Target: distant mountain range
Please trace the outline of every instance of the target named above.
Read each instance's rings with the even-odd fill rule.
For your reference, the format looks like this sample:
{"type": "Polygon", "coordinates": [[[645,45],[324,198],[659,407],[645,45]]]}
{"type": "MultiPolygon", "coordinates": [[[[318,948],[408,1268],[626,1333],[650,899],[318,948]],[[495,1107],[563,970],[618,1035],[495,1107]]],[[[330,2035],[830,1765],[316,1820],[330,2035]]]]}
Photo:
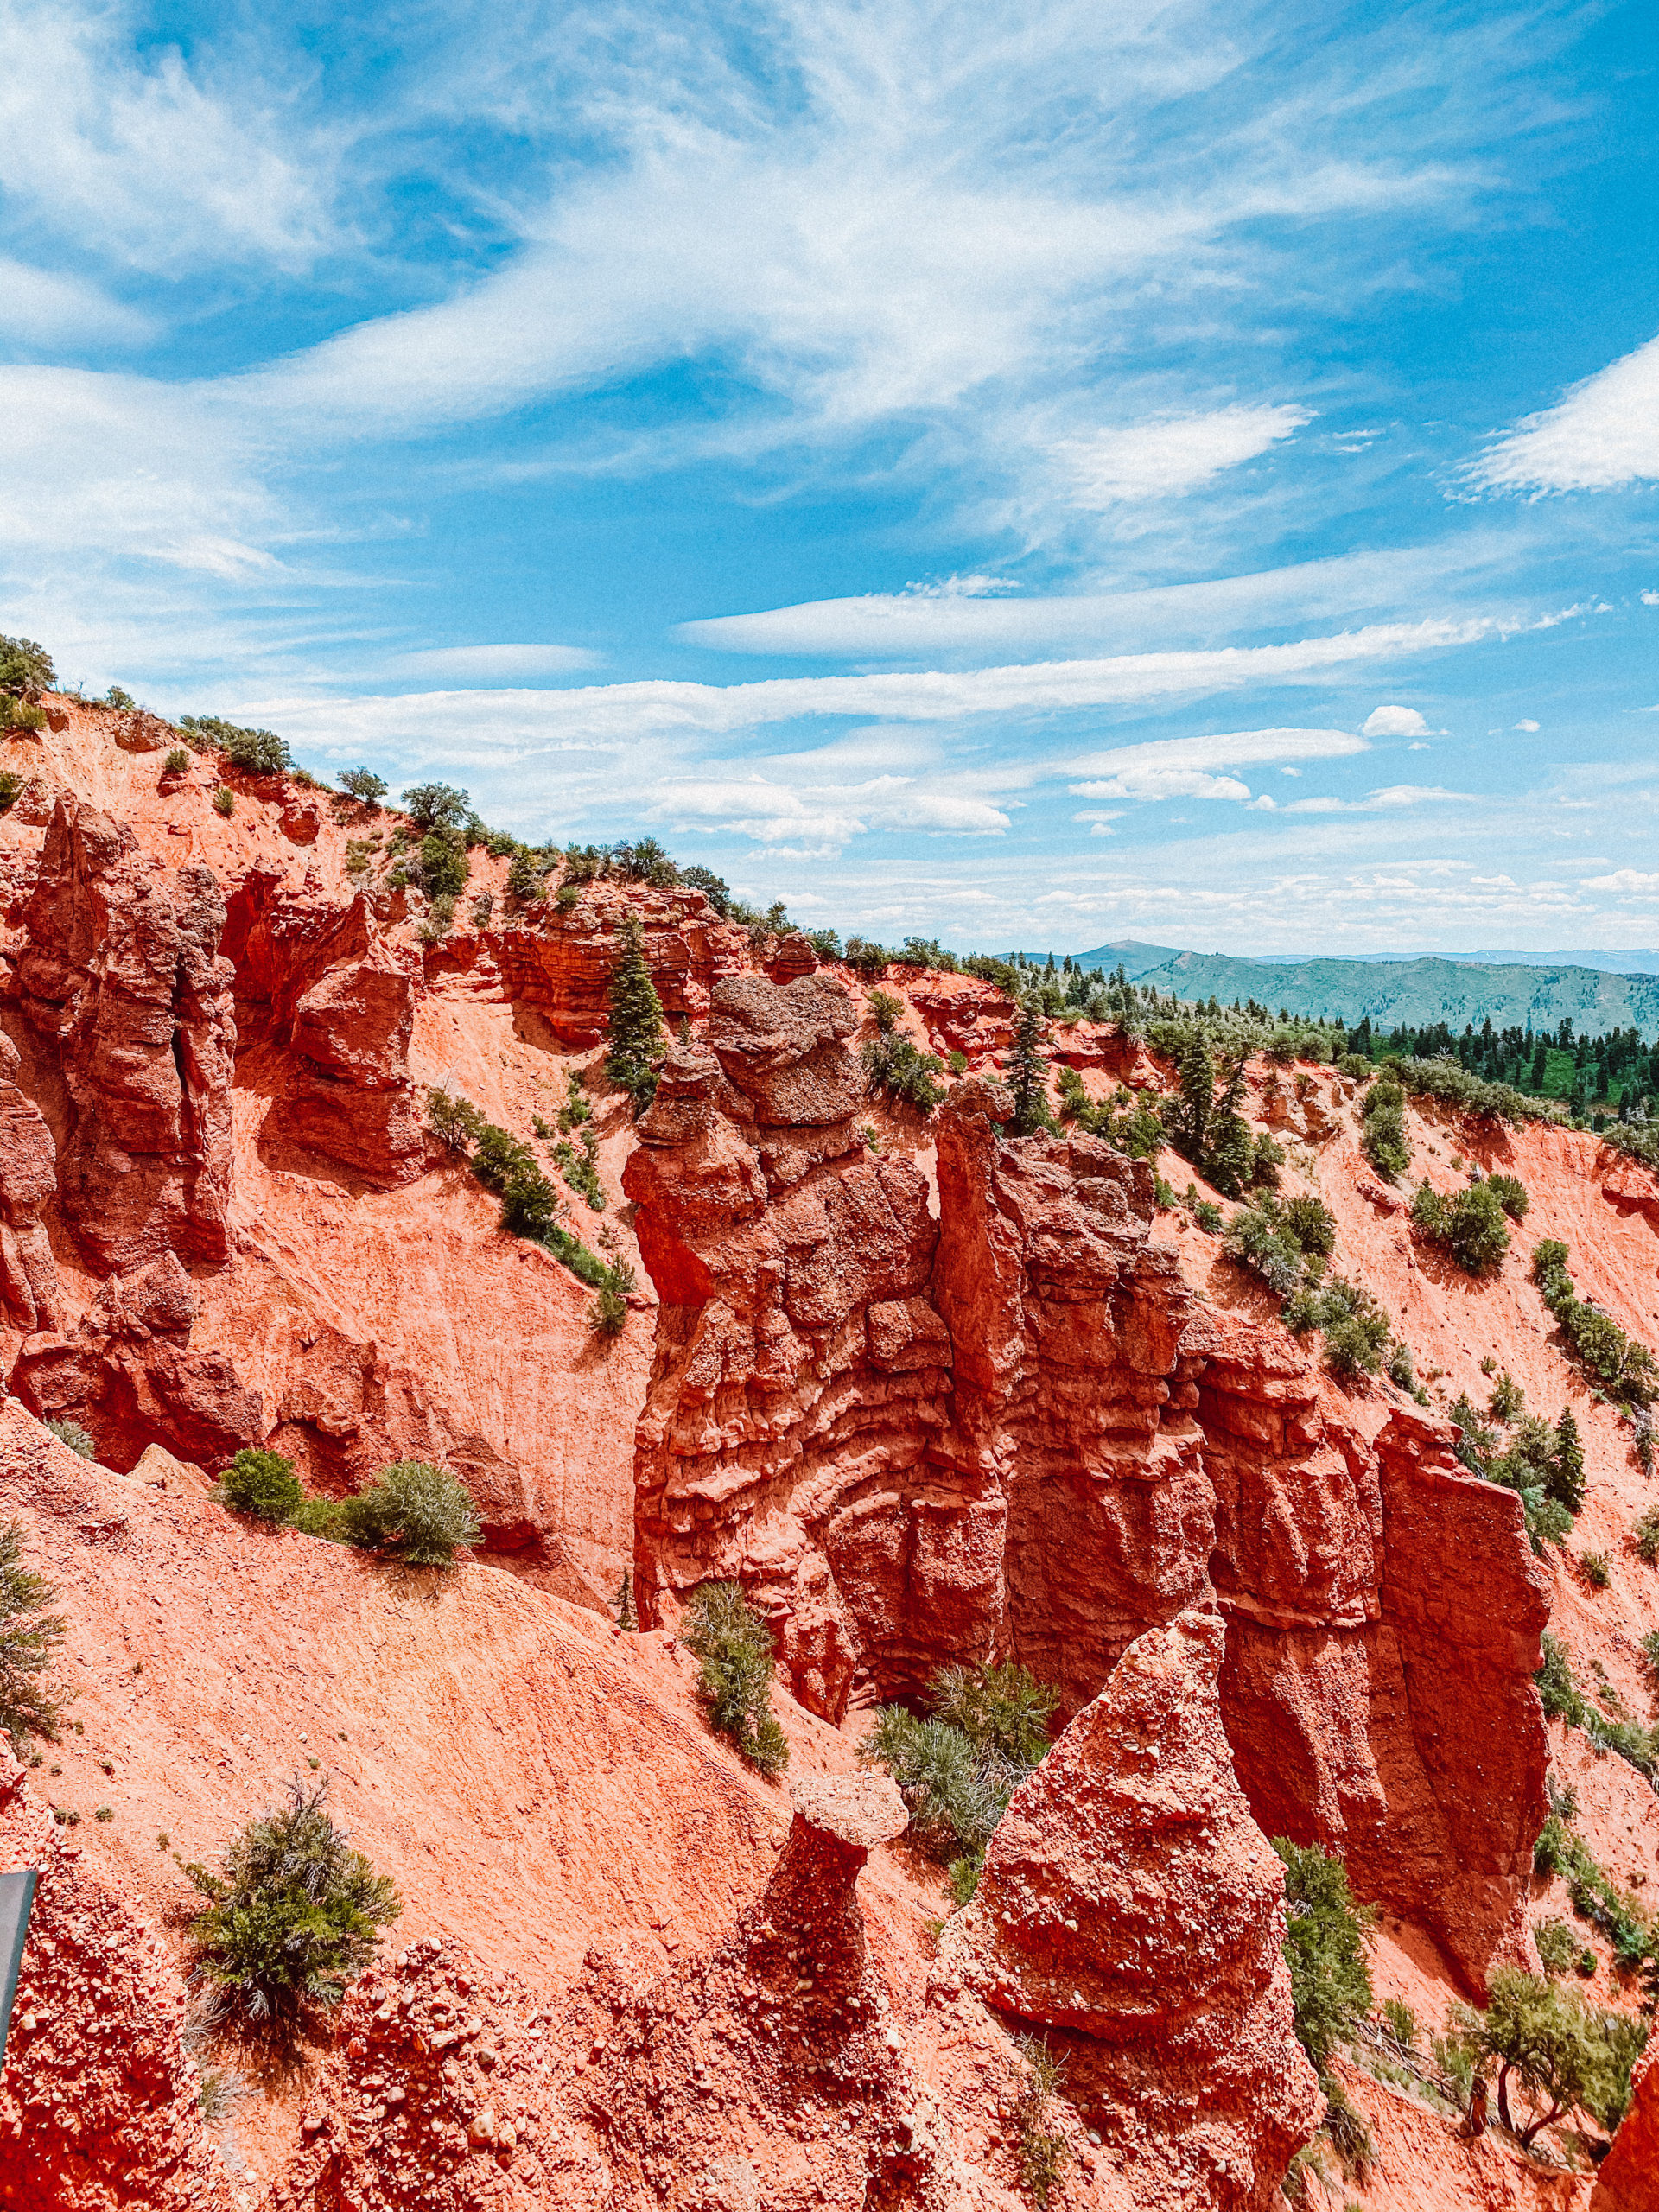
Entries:
{"type": "Polygon", "coordinates": [[[1329,1014],[1353,1025],[1368,1014],[1375,1028],[1422,1027],[1444,1021],[1456,1030],[1491,1019],[1496,1027],[1556,1028],[1564,1017],[1591,1033],[1633,1026],[1647,1039],[1659,1034],[1659,951],[1553,957],[1490,952],[1455,960],[1430,957],[1409,960],[1355,957],[1274,961],[1182,950],[1131,939],[1109,943],[1071,957],[1086,968],[1124,968],[1131,980],[1190,1001],[1216,996],[1224,1004],[1249,998],[1302,1015],[1329,1014]],[[1622,970],[1597,963],[1613,960],[1631,963],[1622,970]]]}

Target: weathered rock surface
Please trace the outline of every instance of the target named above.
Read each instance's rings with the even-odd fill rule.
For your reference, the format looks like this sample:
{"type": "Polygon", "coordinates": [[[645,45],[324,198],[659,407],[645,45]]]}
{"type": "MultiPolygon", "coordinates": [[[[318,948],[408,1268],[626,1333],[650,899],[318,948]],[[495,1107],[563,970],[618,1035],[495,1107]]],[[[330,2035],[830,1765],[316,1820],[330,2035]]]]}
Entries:
{"type": "Polygon", "coordinates": [[[26,1340],[9,1380],[10,1391],[39,1418],[75,1421],[89,1433],[103,1464],[124,1471],[134,1467],[149,1446],[158,1442],[174,1455],[218,1472],[238,1449],[261,1442],[266,1427],[262,1396],[244,1386],[230,1360],[218,1351],[191,1352],[188,1344],[201,1302],[175,1255],[170,1252],[135,1274],[111,1276],[73,1335],[37,1334],[26,1340]]]}
{"type": "Polygon", "coordinates": [[[59,1053],[72,1123],[59,1163],[59,1205],[98,1270],[137,1268],[170,1249],[185,1259],[217,1266],[227,1257],[231,1169],[229,1096],[236,1040],[230,963],[218,952],[226,911],[217,880],[207,867],[166,868],[141,853],[130,831],[67,793],[57,801],[47,833],[16,974],[20,1006],[32,1030],[59,1053]]]}
{"type": "Polygon", "coordinates": [[[737,1576],[767,1612],[796,1696],[836,1719],[857,1681],[883,1698],[917,1698],[940,1662],[1007,1651],[1061,1687],[1065,1713],[1087,1704],[1134,1638],[1193,1606],[1218,1609],[1230,1624],[1223,1698],[1242,1784],[1266,1829],[1342,1850],[1362,1890],[1432,1926],[1474,1988],[1494,1956],[1529,1956],[1522,1912],[1531,1843],[1543,1818],[1544,1728],[1531,1681],[1548,1608],[1514,1496],[1462,1474],[1446,1425],[1349,1397],[1276,1325],[1219,1316],[1185,1282],[1174,1249],[1152,1241],[1152,1170],[1089,1136],[1004,1137],[1007,1095],[976,1078],[958,1083],[937,1117],[938,1230],[909,1162],[871,1160],[849,1134],[857,1088],[848,1001],[831,979],[813,976],[781,991],[755,978],[716,986],[707,1046],[674,1053],[626,1177],[644,1256],[663,1299],[651,1392],[637,1437],[636,1558],[646,1618],[669,1618],[678,1599],[709,1575],[737,1576]]]}
{"type": "Polygon", "coordinates": [[[1076,2094],[1123,2161],[1136,2202],[1201,2203],[1222,2212],[1268,2205],[1293,2153],[1310,2137],[1324,2109],[1315,2076],[1293,2032],[1289,1976],[1283,1960],[1283,1870],[1252,1818],[1234,1775],[1217,1694],[1226,1630],[1217,1615],[1189,1611],[1136,1639],[1116,1664],[1100,1695],[1071,1723],[1039,1768],[1020,1786],[991,1841],[974,1903],[947,1923],[941,1964],[1019,2021],[1066,2031],[1076,2094]]]}
{"type": "Polygon", "coordinates": [[[1599,2169],[1589,2212],[1659,2212],[1659,2051],[1649,2050],[1638,2059],[1632,2072],[1633,2094],[1631,2105],[1614,2136],[1611,2148],[1599,2169]]]}
{"type": "Polygon", "coordinates": [[[872,1158],[850,1130],[859,1095],[855,1063],[843,1041],[855,1024],[844,991],[814,975],[781,988],[755,977],[716,985],[708,1046],[673,1051],[626,1175],[645,1262],[662,1300],[652,1384],[635,1449],[637,1556],[642,1618],[654,1623],[710,1574],[741,1573],[772,1616],[792,1691],[811,1709],[836,1717],[844,1707],[858,1654],[876,1671],[888,1651],[934,1633],[939,1592],[926,1540],[930,1509],[920,1465],[928,1427],[942,1420],[944,1333],[924,1299],[935,1238],[925,1176],[910,1161],[872,1158]],[[907,1522],[913,1539],[900,1566],[893,1529],[907,1522]],[[867,1551],[872,1573],[846,1572],[867,1551]],[[873,1350],[868,1314],[880,1310],[873,1350]]]}
{"type": "Polygon", "coordinates": [[[0,1743],[0,1872],[34,1866],[39,1876],[0,2088],[0,2204],[21,2212],[101,2212],[128,2205],[150,2212],[231,2212],[229,2179],[200,2113],[198,2071],[183,2048],[184,1995],[154,1936],[119,1893],[89,1868],[27,1789],[23,1770],[0,1743]]]}
{"type": "Polygon", "coordinates": [[[56,1326],[62,1292],[41,1210],[57,1192],[56,1151],[49,1128],[36,1106],[16,1084],[21,1057],[10,1039],[0,1034],[0,1295],[7,1319],[25,1332],[56,1326]]]}
{"type": "Polygon", "coordinates": [[[322,1155],[378,1188],[397,1187],[418,1177],[429,1162],[423,1112],[408,1067],[419,969],[394,955],[378,931],[363,893],[344,904],[293,892],[282,878],[269,872],[251,874],[231,900],[225,942],[236,964],[238,1020],[245,1042],[273,1045],[281,1055],[271,1083],[276,1093],[260,1133],[264,1144],[322,1155]]]}
{"type": "Polygon", "coordinates": [[[707,1014],[712,985],[721,976],[737,974],[749,963],[746,931],[719,921],[699,892],[680,889],[658,892],[636,888],[627,896],[603,881],[584,887],[580,902],[534,926],[504,925],[486,934],[506,996],[543,1013],[557,1041],[567,1049],[581,1052],[601,1041],[607,1032],[609,980],[619,954],[618,927],[625,915],[636,915],[641,925],[645,955],[664,1011],[673,1020],[707,1014]]]}

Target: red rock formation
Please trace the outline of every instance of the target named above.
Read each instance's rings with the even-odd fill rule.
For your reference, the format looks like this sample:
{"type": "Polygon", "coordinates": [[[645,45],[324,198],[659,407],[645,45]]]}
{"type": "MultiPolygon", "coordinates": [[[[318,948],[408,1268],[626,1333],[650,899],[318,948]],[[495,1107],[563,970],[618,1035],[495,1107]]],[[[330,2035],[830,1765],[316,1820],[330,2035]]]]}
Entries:
{"type": "Polygon", "coordinates": [[[1659,2049],[1640,2057],[1632,2071],[1633,2095],[1631,2105],[1614,2137],[1611,2148],[1600,2167],[1589,2212],[1659,2212],[1659,2049]]]}
{"type": "Polygon", "coordinates": [[[56,1152],[49,1129],[38,1109],[16,1084],[21,1057],[10,1039],[0,1033],[0,1296],[8,1319],[25,1333],[56,1326],[61,1297],[58,1272],[40,1211],[56,1192],[56,1152]]]}
{"type": "Polygon", "coordinates": [[[55,805],[27,912],[16,986],[29,1027],[59,1053],[73,1121],[59,1164],[60,1206],[98,1269],[133,1268],[172,1249],[185,1259],[220,1265],[228,1254],[226,1217],[230,1192],[229,1096],[235,1040],[229,963],[218,955],[226,911],[215,877],[201,866],[171,871],[141,854],[130,832],[67,794],[55,805]]]}
{"type": "Polygon", "coordinates": [[[673,1052],[625,1178],[647,1265],[663,1302],[651,1391],[638,1433],[636,1530],[642,1618],[652,1622],[709,1575],[740,1572],[771,1614],[794,1693],[811,1709],[836,1716],[844,1707],[857,1652],[876,1669],[896,1640],[913,1643],[929,1604],[929,1566],[918,1557],[906,1583],[905,1521],[925,1554],[928,1514],[920,1466],[928,1427],[941,1421],[944,1333],[924,1296],[934,1240],[925,1177],[910,1161],[871,1158],[850,1128],[861,1093],[856,1066],[843,1041],[855,1025],[846,993],[827,977],[810,975],[783,988],[753,977],[716,984],[706,1046],[673,1052]],[[847,1572],[866,1553],[873,1573],[847,1572]]]}
{"type": "Polygon", "coordinates": [[[859,1675],[880,1696],[916,1698],[942,1660],[1008,1652],[1061,1688],[1065,1712],[1087,1703],[1133,1639],[1190,1606],[1220,1606],[1231,1631],[1224,1698],[1243,1787],[1267,1829],[1342,1849],[1361,1889],[1432,1926],[1476,1989],[1494,1956],[1529,1956],[1522,1913],[1531,1843],[1543,1819],[1543,1721],[1530,1681],[1547,1611],[1514,1496],[1461,1474],[1446,1427],[1397,1408],[1375,1439],[1376,1413],[1341,1394],[1279,1327],[1220,1319],[1184,1281],[1173,1249],[1152,1241],[1152,1170],[1088,1136],[1006,1139],[1007,1095],[976,1079],[958,1084],[936,1120],[940,1224],[936,1256],[913,1170],[849,1149],[854,1068],[842,1044],[850,1013],[826,978],[777,991],[756,981],[717,988],[707,1052],[673,1057],[627,1176],[644,1257],[664,1300],[652,1382],[636,1452],[638,1580],[651,1618],[709,1575],[737,1576],[766,1609],[796,1695],[835,1718],[859,1675]],[[1451,1585],[1480,1592],[1472,1611],[1451,1585]]]}
{"type": "Polygon", "coordinates": [[[228,2177],[200,2119],[197,2069],[182,2048],[183,1989],[153,1936],[119,1894],[83,1865],[81,1853],[30,1800],[22,1768],[0,1745],[0,1872],[33,1866],[40,1873],[0,2086],[0,2205],[23,2212],[107,2212],[128,2205],[149,2212],[231,2212],[228,2177]]]}
{"type": "Polygon", "coordinates": [[[1020,1786],[991,1841],[974,1903],[946,1924],[941,1965],[1020,2021],[1065,2031],[1072,2096],[1116,2152],[1137,2201],[1180,2201],[1232,2212],[1268,2206],[1292,2155],[1312,2134],[1324,2107],[1314,2075],[1293,2033],[1281,1865],[1254,1822],[1235,1778],[1217,1694],[1226,1631],[1214,1614],[1191,1612],[1137,1639],[1118,1662],[1099,1697],[1071,1722],[1039,1769],[1020,1786]]]}
{"type": "Polygon", "coordinates": [[[37,1418],[74,1421],[89,1432],[101,1462],[123,1471],[134,1466],[148,1446],[157,1441],[175,1456],[217,1472],[240,1448],[261,1442],[266,1427],[260,1395],[244,1387],[230,1361],[221,1352],[190,1352],[189,1339],[201,1302],[175,1256],[170,1252],[136,1274],[111,1276],[73,1336],[39,1333],[25,1342],[10,1378],[9,1388],[37,1418]]]}
{"type": "Polygon", "coordinates": [[[345,905],[293,891],[283,878],[265,871],[250,875],[230,902],[225,944],[236,965],[238,1021],[245,1042],[276,1046],[283,1057],[270,1080],[276,1094],[261,1129],[262,1143],[320,1154],[378,1187],[397,1187],[423,1173],[428,1155],[423,1113],[407,1066],[419,970],[412,960],[397,957],[378,932],[363,893],[345,905]]]}
{"type": "Polygon", "coordinates": [[[497,964],[506,996],[543,1012],[563,1047],[583,1051],[600,1042],[607,1031],[609,979],[617,957],[617,928],[624,915],[636,915],[641,923],[645,957],[664,1011],[672,1019],[702,1016],[709,1009],[710,988],[721,976],[737,974],[748,963],[747,932],[718,920],[700,892],[683,889],[657,891],[599,881],[584,887],[580,902],[569,909],[539,910],[537,927],[520,923],[486,931],[486,941],[497,964]]]}

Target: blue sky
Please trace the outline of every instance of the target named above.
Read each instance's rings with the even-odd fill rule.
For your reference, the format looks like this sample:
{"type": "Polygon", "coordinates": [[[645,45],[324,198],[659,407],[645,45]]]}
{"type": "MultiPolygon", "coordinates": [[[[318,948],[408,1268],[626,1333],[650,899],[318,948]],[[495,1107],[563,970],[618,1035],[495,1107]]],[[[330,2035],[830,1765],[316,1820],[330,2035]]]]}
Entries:
{"type": "Polygon", "coordinates": [[[1538,8],[1152,4],[840,4],[149,7],[118,0],[11,0],[0,20],[0,628],[46,641],[67,678],[280,728],[303,761],[463,782],[487,817],[526,836],[589,840],[646,831],[809,923],[973,945],[1088,946],[1120,935],[1244,952],[1659,944],[1659,16],[1643,4],[1538,8]]]}

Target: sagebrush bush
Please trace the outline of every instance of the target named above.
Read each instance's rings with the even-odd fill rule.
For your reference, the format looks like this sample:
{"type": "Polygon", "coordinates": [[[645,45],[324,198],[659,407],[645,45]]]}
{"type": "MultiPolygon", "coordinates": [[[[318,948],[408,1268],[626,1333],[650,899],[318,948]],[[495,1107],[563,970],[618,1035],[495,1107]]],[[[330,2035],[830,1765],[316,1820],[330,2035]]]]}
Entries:
{"type": "Polygon", "coordinates": [[[227,786],[220,785],[214,791],[213,802],[215,810],[223,817],[228,817],[233,815],[235,808],[235,795],[227,786]]]}
{"type": "Polygon", "coordinates": [[[1542,1239],[1535,1250],[1531,1276],[1577,1359],[1617,1401],[1638,1416],[1659,1396],[1659,1364],[1649,1347],[1632,1338],[1610,1316],[1590,1301],[1579,1300],[1568,1268],[1569,1248],[1559,1239],[1542,1239]]]}
{"type": "Polygon", "coordinates": [[[452,1472],[425,1462],[405,1459],[383,1468],[372,1484],[339,1503],[334,1526],[346,1541],[361,1548],[381,1551],[412,1567],[451,1567],[458,1550],[476,1546],[482,1541],[480,1522],[470,1495],[452,1472]]]}
{"type": "Polygon", "coordinates": [[[65,1617],[53,1610],[59,1592],[48,1580],[25,1565],[22,1522],[0,1522],[0,1730],[22,1758],[30,1734],[55,1738],[66,1697],[54,1672],[68,1625],[65,1617]]]}
{"type": "Polygon", "coordinates": [[[272,1522],[288,1522],[304,1495],[289,1459],[273,1451],[246,1447],[237,1453],[219,1479],[220,1501],[232,1510],[272,1522]]]}
{"type": "Polygon", "coordinates": [[[44,1424],[50,1433],[80,1458],[89,1460],[96,1459],[96,1447],[93,1439],[84,1427],[72,1420],[48,1419],[44,1424]]]}
{"type": "Polygon", "coordinates": [[[188,771],[191,764],[191,755],[187,748],[180,747],[169,749],[165,756],[163,763],[163,773],[169,777],[181,776],[188,771]]]}
{"type": "Polygon", "coordinates": [[[770,1628],[734,1582],[709,1582],[695,1591],[681,1623],[681,1639],[701,1663],[701,1689],[713,1726],[729,1738],[741,1755],[764,1774],[777,1774],[788,1763],[789,1746],[770,1705],[773,1656],[770,1628]]]}
{"type": "Polygon", "coordinates": [[[309,1792],[295,1781],[286,1807],[253,1821],[228,1845],[219,1872],[193,1863],[185,1871],[208,1905],[191,1924],[200,1974],[224,1992],[245,2023],[283,2035],[294,2034],[311,2011],[332,2008],[372,1959],[382,1929],[398,1918],[403,1904],[391,1880],[378,1875],[325,1810],[326,1782],[309,1792]]]}

